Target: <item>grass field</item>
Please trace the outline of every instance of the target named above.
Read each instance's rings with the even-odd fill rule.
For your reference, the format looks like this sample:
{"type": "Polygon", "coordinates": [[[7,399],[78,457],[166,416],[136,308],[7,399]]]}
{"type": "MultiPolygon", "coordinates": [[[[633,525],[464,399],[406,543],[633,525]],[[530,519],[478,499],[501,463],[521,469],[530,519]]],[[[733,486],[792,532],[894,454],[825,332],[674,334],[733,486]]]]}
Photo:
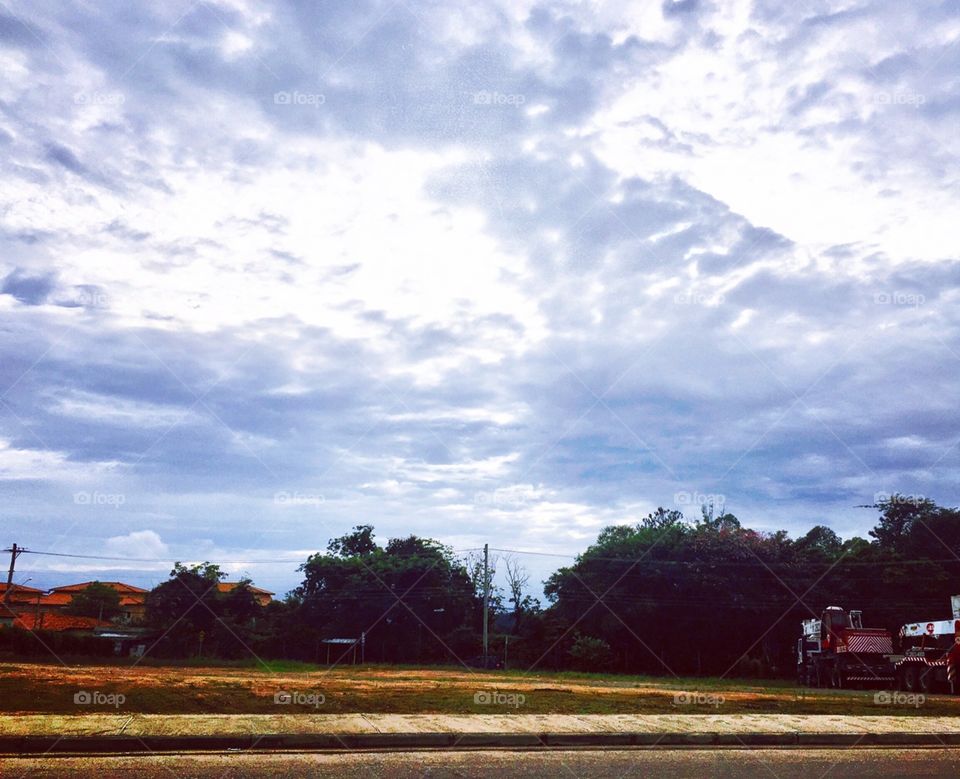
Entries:
{"type": "Polygon", "coordinates": [[[675,678],[510,671],[471,671],[447,667],[420,668],[373,666],[348,666],[329,669],[297,663],[277,663],[267,666],[180,666],[65,665],[0,663],[0,712],[77,714],[91,711],[183,714],[236,713],[447,713],[604,714],[625,713],[727,713],[960,715],[960,696],[930,696],[918,704],[915,699],[882,705],[875,702],[875,690],[811,690],[774,680],[743,681],[712,678],[675,678]],[[79,692],[100,693],[99,703],[74,703],[79,692]],[[297,696],[291,704],[277,704],[274,695],[285,692],[297,696]]]}

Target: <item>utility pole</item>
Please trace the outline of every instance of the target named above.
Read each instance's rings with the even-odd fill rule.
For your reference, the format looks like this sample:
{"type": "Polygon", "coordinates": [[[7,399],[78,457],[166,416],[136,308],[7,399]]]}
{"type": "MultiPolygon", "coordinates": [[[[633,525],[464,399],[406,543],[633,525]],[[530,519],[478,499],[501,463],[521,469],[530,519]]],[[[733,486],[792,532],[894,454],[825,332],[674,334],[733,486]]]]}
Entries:
{"type": "Polygon", "coordinates": [[[490,588],[489,571],[489,553],[488,544],[484,544],[484,588],[483,611],[483,647],[484,669],[488,664],[488,640],[489,636],[488,629],[488,617],[490,588]]]}
{"type": "Polygon", "coordinates": [[[17,544],[13,543],[11,548],[2,550],[11,554],[6,587],[4,594],[3,603],[6,604],[9,600],[11,594],[12,584],[15,568],[16,558],[26,550],[19,548],[17,544]]]}

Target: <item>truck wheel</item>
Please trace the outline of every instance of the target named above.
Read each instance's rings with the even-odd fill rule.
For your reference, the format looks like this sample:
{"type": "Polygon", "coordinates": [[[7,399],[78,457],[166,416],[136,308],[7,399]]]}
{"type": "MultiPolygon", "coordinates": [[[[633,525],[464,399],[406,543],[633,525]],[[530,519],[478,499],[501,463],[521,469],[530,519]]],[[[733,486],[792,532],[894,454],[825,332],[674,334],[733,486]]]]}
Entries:
{"type": "Polygon", "coordinates": [[[903,669],[903,687],[904,691],[913,693],[917,691],[919,681],[918,676],[918,670],[914,665],[910,665],[903,669]]]}

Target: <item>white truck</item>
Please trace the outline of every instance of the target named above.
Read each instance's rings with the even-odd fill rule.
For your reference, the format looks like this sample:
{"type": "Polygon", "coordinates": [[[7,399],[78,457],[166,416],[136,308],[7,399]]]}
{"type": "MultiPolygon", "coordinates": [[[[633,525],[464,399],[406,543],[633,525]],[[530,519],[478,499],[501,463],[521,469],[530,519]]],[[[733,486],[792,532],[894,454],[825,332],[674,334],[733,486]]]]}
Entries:
{"type": "Polygon", "coordinates": [[[921,620],[903,625],[900,631],[900,644],[902,654],[890,656],[898,687],[901,691],[928,693],[942,691],[953,693],[960,692],[956,679],[957,667],[960,663],[960,595],[953,595],[951,599],[952,618],[943,620],[921,620]]]}

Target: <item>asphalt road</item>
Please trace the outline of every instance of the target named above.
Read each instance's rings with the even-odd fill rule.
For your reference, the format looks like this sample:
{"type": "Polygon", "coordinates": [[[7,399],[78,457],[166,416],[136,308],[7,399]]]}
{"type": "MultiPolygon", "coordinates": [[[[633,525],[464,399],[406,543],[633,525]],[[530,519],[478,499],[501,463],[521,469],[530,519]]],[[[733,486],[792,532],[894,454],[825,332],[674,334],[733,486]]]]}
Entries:
{"type": "Polygon", "coordinates": [[[179,777],[345,777],[506,777],[608,777],[616,779],[627,777],[775,777],[782,779],[820,777],[960,777],[960,749],[930,748],[922,749],[852,748],[844,749],[746,749],[625,750],[399,752],[354,754],[282,753],[169,755],[114,757],[0,758],[0,776],[7,777],[179,777]]]}

